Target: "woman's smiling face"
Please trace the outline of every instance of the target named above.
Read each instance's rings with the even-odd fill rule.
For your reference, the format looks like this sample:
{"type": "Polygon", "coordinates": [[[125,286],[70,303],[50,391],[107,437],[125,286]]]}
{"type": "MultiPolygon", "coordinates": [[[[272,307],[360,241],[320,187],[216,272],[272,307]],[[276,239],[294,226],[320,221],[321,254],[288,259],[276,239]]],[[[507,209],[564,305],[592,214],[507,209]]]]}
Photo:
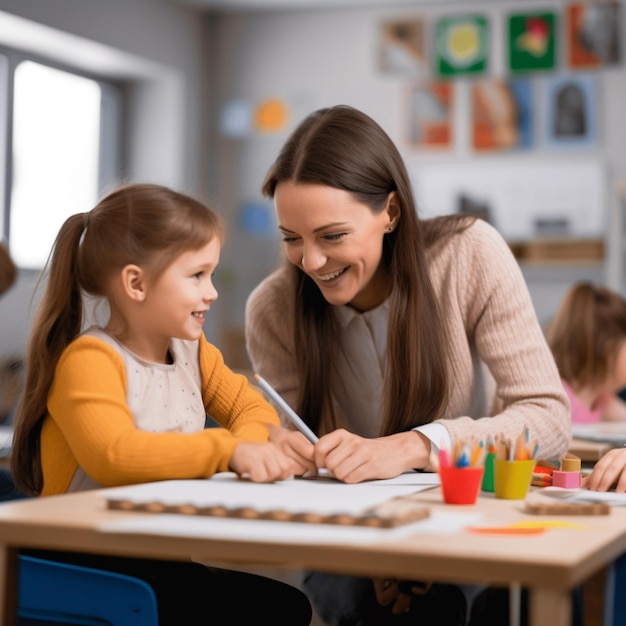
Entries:
{"type": "Polygon", "coordinates": [[[328,302],[334,305],[348,304],[360,311],[369,310],[379,305],[388,296],[389,282],[387,269],[381,262],[384,235],[396,224],[394,193],[390,194],[385,208],[376,214],[369,206],[356,200],[349,192],[328,186],[316,184],[302,184],[286,181],[278,184],[275,191],[274,198],[279,227],[289,261],[306,273],[317,285],[328,302]]]}

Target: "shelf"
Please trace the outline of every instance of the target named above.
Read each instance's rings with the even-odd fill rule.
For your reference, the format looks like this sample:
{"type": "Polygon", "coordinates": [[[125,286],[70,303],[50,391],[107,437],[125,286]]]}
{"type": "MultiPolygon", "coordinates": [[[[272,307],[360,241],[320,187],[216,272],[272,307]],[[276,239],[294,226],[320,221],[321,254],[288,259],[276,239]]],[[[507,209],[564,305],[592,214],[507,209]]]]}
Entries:
{"type": "Polygon", "coordinates": [[[509,242],[509,246],[520,264],[529,265],[553,266],[600,265],[605,261],[605,241],[600,238],[541,238],[525,241],[509,242]]]}

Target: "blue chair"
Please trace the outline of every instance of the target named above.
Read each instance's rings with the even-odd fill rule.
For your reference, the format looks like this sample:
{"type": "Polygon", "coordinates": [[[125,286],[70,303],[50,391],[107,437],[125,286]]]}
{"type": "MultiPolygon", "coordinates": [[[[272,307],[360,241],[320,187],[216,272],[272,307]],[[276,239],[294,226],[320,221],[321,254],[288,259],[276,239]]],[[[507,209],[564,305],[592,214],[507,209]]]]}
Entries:
{"type": "Polygon", "coordinates": [[[620,626],[626,623],[626,598],[624,592],[626,588],[626,553],[624,553],[613,562],[606,570],[604,606],[602,626],[620,626]]]}
{"type": "Polygon", "coordinates": [[[143,580],[122,574],[20,555],[19,566],[18,626],[41,624],[78,624],[86,626],[158,626],[157,600],[153,588],[143,580]]]}

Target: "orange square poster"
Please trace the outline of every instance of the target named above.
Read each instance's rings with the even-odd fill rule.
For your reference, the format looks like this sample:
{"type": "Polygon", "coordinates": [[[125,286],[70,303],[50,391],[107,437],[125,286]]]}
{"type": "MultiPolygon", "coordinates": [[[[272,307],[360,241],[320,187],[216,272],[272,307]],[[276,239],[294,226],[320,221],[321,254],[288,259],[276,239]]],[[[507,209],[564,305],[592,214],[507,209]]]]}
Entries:
{"type": "Polygon", "coordinates": [[[433,81],[412,86],[409,92],[409,142],[413,147],[433,149],[447,149],[451,147],[453,136],[452,120],[453,108],[453,83],[444,81],[433,81]]]}

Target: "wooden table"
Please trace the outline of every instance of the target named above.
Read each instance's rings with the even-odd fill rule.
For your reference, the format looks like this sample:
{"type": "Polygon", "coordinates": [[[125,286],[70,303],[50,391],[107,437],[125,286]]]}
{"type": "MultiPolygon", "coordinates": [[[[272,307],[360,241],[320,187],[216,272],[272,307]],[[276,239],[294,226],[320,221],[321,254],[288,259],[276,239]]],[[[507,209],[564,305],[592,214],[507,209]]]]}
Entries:
{"type": "MultiPolygon", "coordinates": [[[[614,508],[610,515],[558,518],[581,523],[585,529],[549,529],[542,534],[522,536],[476,534],[464,530],[451,534],[415,533],[406,538],[371,545],[307,543],[260,540],[231,540],[127,532],[119,533],[108,532],[100,527],[104,522],[134,518],[151,514],[106,509],[105,489],[74,494],[11,502],[0,505],[0,625],[11,626],[15,621],[18,549],[26,547],[181,560],[191,558],[207,562],[301,568],[340,573],[452,582],[483,583],[506,586],[516,584],[530,588],[530,625],[571,626],[571,590],[599,571],[626,549],[626,509],[614,508]]],[[[484,514],[480,524],[503,525],[526,519],[537,521],[540,517],[523,514],[523,501],[496,500],[491,494],[480,495],[476,505],[452,506],[443,504],[439,488],[418,493],[418,498],[434,511],[476,511],[484,514]]],[[[527,498],[546,499],[539,491],[533,491],[527,498]]]]}

